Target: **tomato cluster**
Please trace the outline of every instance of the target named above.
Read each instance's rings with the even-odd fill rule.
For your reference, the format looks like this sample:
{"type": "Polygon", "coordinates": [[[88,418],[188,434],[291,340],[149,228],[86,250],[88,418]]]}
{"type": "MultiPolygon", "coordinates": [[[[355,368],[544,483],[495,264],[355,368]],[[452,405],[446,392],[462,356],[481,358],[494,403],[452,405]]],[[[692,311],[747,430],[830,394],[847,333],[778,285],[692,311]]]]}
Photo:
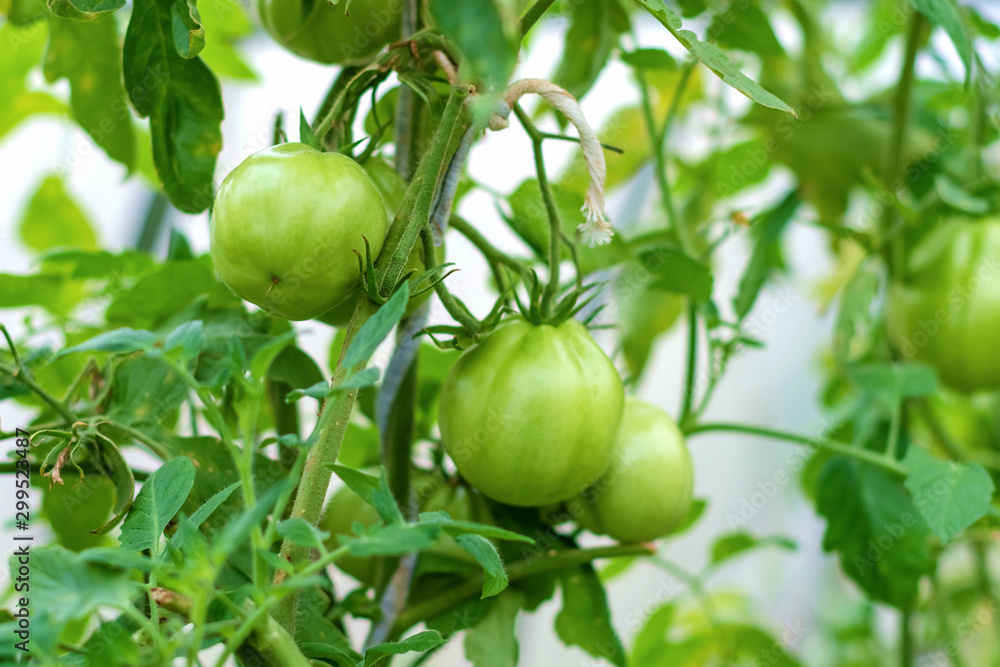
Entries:
{"type": "MultiPolygon", "coordinates": [[[[470,516],[482,496],[510,505],[540,507],[564,502],[581,526],[623,541],[649,541],[669,533],[687,513],[692,499],[692,464],[680,430],[662,410],[626,397],[617,369],[583,325],[574,320],[540,324],[516,317],[502,324],[456,362],[441,387],[439,423],[442,443],[463,478],[480,493],[465,493],[464,487],[444,486],[423,504],[424,511],[443,509],[456,518],[470,516]]],[[[370,173],[344,154],[321,152],[302,144],[288,143],[255,153],[226,177],[217,196],[211,229],[212,255],[219,277],[239,296],[276,315],[295,320],[318,318],[339,327],[348,321],[359,297],[360,273],[355,252],[363,253],[366,238],[374,257],[381,251],[388,218],[399,205],[406,185],[383,161],[369,160],[370,173]]],[[[377,520],[374,510],[347,489],[335,495],[324,526],[334,535],[348,533],[354,520],[369,525],[377,520]]],[[[372,560],[345,558],[340,567],[365,582],[373,577],[372,560]]],[[[420,272],[428,263],[415,248],[408,268],[420,272]]],[[[452,544],[452,552],[466,552],[452,544]]]]}

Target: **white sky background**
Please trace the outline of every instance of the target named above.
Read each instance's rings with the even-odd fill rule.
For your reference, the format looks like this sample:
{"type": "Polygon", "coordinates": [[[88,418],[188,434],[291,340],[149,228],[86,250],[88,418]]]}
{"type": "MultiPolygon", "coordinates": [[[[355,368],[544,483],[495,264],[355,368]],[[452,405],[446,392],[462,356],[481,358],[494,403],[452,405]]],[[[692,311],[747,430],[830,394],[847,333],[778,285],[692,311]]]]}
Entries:
{"type": "MultiPolygon", "coordinates": [[[[731,588],[748,593],[758,607],[757,619],[779,634],[785,623],[801,624],[807,632],[793,647],[812,665],[823,664],[820,626],[836,606],[821,591],[857,600],[853,584],[830,582],[842,578],[833,559],[820,551],[824,525],[800,493],[797,472],[784,458],[796,447],[737,435],[701,435],[690,442],[696,470],[695,494],[710,501],[705,517],[687,535],[664,543],[660,554],[694,572],[705,566],[712,541],[730,529],[726,519],[783,471],[789,478],[743,528],[756,535],[786,534],[801,545],[796,553],[765,548],[724,567],[710,588],[731,588]]],[[[705,420],[757,424],[811,435],[819,433],[819,359],[829,340],[832,318],[818,313],[810,291],[831,267],[823,235],[807,228],[792,225],[786,243],[793,276],[765,289],[754,311],[767,349],[752,351],[735,360],[717,392],[705,420]]],[[[223,81],[226,116],[216,182],[247,156],[269,144],[275,112],[284,109],[289,137],[296,138],[299,106],[313,114],[333,75],[331,69],[297,59],[260,34],[244,44],[244,53],[261,80],[253,85],[223,81]]],[[[29,197],[54,166],[71,159],[75,147],[91,145],[85,134],[67,122],[49,118],[30,121],[0,142],[0,272],[21,273],[31,271],[31,256],[17,239],[16,224],[29,197]]],[[[134,245],[150,192],[139,178],[123,183],[124,169],[95,149],[68,173],[68,188],[97,227],[102,246],[117,251],[134,245]]],[[[478,181],[506,193],[534,174],[530,142],[515,121],[508,130],[485,136],[472,153],[468,171],[478,181]]],[[[674,579],[651,565],[642,565],[610,584],[613,623],[629,642],[649,612],[670,597],[674,579]]],[[[679,406],[685,355],[684,326],[677,326],[659,343],[639,395],[675,415],[679,406]]],[[[563,647],[551,630],[558,599],[536,613],[519,617],[522,665],[596,665],[580,649],[563,647]]],[[[447,244],[448,259],[463,270],[449,278],[450,287],[481,316],[491,304],[485,264],[462,237],[452,233],[447,244]]],[[[638,101],[626,67],[614,62],[581,104],[595,128],[616,109],[638,101]]],[[[462,201],[460,211],[502,249],[520,253],[523,245],[498,217],[491,197],[477,191],[462,201]]],[[[561,53],[564,24],[550,23],[536,29],[530,53],[519,69],[519,76],[544,78],[552,74],[561,53]]],[[[721,302],[729,302],[748,258],[746,242],[728,241],[715,260],[715,297],[721,302]]],[[[777,169],[764,185],[741,194],[726,210],[741,209],[751,215],[768,206],[790,181],[777,169]]],[[[174,212],[168,222],[186,234],[197,251],[208,251],[208,216],[189,216],[174,212]]],[[[698,135],[716,121],[713,111],[707,110],[674,135],[681,151],[699,151],[698,135]]],[[[310,322],[300,344],[325,365],[332,330],[310,322]]],[[[652,21],[637,21],[640,46],[678,49],[667,33],[652,21]]],[[[574,150],[573,145],[548,141],[545,150],[550,173],[558,173],[574,150]]],[[[613,221],[625,199],[646,196],[653,180],[647,171],[627,196],[611,197],[608,211],[613,221]]],[[[897,76],[902,46],[896,42],[880,68],[881,83],[888,86],[897,76]]],[[[851,41],[859,3],[831,23],[835,37],[851,41]]],[[[425,664],[440,667],[465,664],[459,640],[425,664]]],[[[24,421],[28,414],[6,403],[2,415],[5,430],[24,421]]],[[[798,42],[793,25],[776,15],[778,34],[793,46],[798,42]]],[[[18,332],[24,312],[3,311],[2,320],[18,332]]],[[[11,507],[12,485],[2,484],[1,506],[11,507]]],[[[845,92],[851,96],[871,93],[847,82],[845,92]]],[[[703,69],[703,79],[716,91],[722,85],[703,69]]],[[[741,107],[749,102],[728,90],[726,98],[741,107]]],[[[6,563],[9,540],[0,538],[0,555],[6,563]]],[[[933,72],[936,65],[922,58],[919,66],[933,72]]],[[[746,72],[756,75],[754,60],[746,59],[746,72]]],[[[440,305],[435,303],[434,320],[444,320],[440,305]]],[[[54,89],[66,93],[65,81],[54,89]]],[[[938,30],[934,40],[947,40],[938,30]]]]}

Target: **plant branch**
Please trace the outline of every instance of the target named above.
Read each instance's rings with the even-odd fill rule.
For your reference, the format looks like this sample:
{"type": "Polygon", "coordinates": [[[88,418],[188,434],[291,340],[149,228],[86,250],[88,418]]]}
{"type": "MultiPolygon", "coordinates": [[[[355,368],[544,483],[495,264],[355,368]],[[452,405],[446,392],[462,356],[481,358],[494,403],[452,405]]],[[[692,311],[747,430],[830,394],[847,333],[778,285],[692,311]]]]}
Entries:
{"type": "Polygon", "coordinates": [[[685,381],[682,400],[682,405],[678,422],[682,429],[686,428],[692,409],[695,393],[695,378],[697,370],[697,355],[699,327],[696,307],[689,299],[688,308],[688,342],[685,381]]]}
{"type": "Polygon", "coordinates": [[[522,39],[537,22],[541,17],[551,6],[555,0],[537,0],[525,11],[520,21],[522,39]]]}
{"type": "Polygon", "coordinates": [[[545,206],[550,228],[549,249],[549,280],[543,293],[541,305],[543,317],[547,319],[551,314],[551,306],[559,291],[559,270],[561,259],[562,226],[558,209],[546,172],[542,147],[544,137],[520,106],[515,103],[513,110],[532,141],[537,178],[545,206]]]}
{"type": "MultiPolygon", "coordinates": [[[[638,555],[651,555],[655,553],[655,545],[641,543],[639,544],[623,544],[587,549],[573,549],[546,553],[537,557],[511,563],[507,569],[508,578],[511,583],[528,576],[575,566],[603,558],[638,555]]],[[[481,575],[469,579],[431,599],[413,606],[400,615],[389,637],[390,640],[397,638],[410,627],[439,615],[469,598],[477,596],[482,590],[483,579],[481,575]]]]}
{"type": "MultiPolygon", "coordinates": [[[[421,230],[429,224],[438,183],[469,122],[463,103],[468,91],[460,87],[454,87],[450,96],[431,147],[421,161],[404,197],[376,265],[381,281],[379,288],[384,293],[394,288],[402,276],[409,256],[421,230]]],[[[327,465],[336,461],[357,395],[356,389],[341,393],[325,402],[318,422],[310,439],[311,443],[291,513],[291,518],[300,518],[315,526],[320,520],[332,473],[327,465]]],[[[345,368],[342,362],[344,355],[360,328],[378,308],[368,297],[361,298],[346,332],[344,344],[332,380],[332,385],[337,385],[358,368],[345,368]]],[[[275,619],[294,636],[299,596],[298,588],[285,597],[275,612],[275,619]]],[[[293,563],[308,558],[309,549],[286,539],[281,546],[281,557],[293,563]]],[[[288,577],[280,570],[275,576],[275,584],[279,584],[288,577]]]]}
{"type": "Polygon", "coordinates": [[[693,427],[686,431],[687,436],[713,431],[736,432],[768,438],[804,445],[818,449],[823,449],[881,467],[896,474],[905,476],[908,472],[905,466],[883,454],[853,446],[848,444],[830,440],[822,440],[770,429],[739,424],[725,423],[705,423],[693,427]]]}
{"type": "Polygon", "coordinates": [[[0,324],[0,331],[5,339],[11,351],[16,368],[12,369],[0,366],[0,370],[18,380],[50,406],[67,422],[72,423],[79,421],[78,417],[61,401],[52,396],[33,379],[24,366],[8,330],[5,325],[0,324]]]}
{"type": "MultiPolygon", "coordinates": [[[[482,327],[478,319],[472,315],[466,306],[451,294],[438,270],[433,277],[435,291],[450,316],[454,319],[471,335],[480,331],[482,327]]],[[[429,226],[421,230],[421,238],[423,245],[424,258],[431,258],[435,256],[436,248],[434,243],[433,234],[429,226]]],[[[429,264],[433,263],[433,259],[425,260],[429,264]]]]}

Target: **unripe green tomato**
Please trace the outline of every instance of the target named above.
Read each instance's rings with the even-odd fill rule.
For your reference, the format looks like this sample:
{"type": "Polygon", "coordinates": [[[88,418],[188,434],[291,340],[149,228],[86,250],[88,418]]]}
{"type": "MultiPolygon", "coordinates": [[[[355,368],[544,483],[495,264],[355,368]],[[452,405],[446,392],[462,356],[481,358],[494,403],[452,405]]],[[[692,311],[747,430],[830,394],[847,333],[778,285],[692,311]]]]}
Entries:
{"type": "Polygon", "coordinates": [[[216,196],[211,227],[211,254],[218,276],[235,294],[270,313],[293,321],[315,318],[345,299],[358,287],[360,276],[356,252],[365,253],[364,237],[369,240],[373,259],[381,250],[388,226],[381,195],[363,169],[352,158],[333,152],[324,153],[300,143],[287,143],[252,154],[225,178],[216,196]]]}
{"type": "Polygon", "coordinates": [[[443,444],[464,478],[489,498],[515,506],[540,506],[570,498],[599,477],[611,461],[623,400],[623,386],[616,369],[582,324],[570,319],[557,327],[516,320],[497,329],[480,344],[464,354],[452,368],[443,385],[439,420],[443,444]]]}
{"type": "Polygon", "coordinates": [[[622,542],[647,542],[665,536],[685,518],[692,504],[693,472],[691,457],[682,434],[673,420],[661,409],[631,397],[626,399],[613,461],[603,476],[567,505],[581,526],[595,533],[604,534],[622,542]]]}
{"type": "Polygon", "coordinates": [[[996,351],[1000,323],[1000,219],[977,221],[950,220],[937,228],[912,250],[902,280],[890,285],[887,306],[887,333],[890,343],[903,358],[920,360],[934,366],[941,380],[955,389],[969,391],[1000,388],[1000,356],[996,351]]]}
{"type": "Polygon", "coordinates": [[[400,38],[400,24],[402,12],[402,0],[352,0],[348,15],[344,13],[346,0],[340,0],[336,6],[325,0],[258,0],[258,10],[265,29],[283,46],[301,57],[327,64],[347,64],[368,59],[387,44],[400,38]]]}

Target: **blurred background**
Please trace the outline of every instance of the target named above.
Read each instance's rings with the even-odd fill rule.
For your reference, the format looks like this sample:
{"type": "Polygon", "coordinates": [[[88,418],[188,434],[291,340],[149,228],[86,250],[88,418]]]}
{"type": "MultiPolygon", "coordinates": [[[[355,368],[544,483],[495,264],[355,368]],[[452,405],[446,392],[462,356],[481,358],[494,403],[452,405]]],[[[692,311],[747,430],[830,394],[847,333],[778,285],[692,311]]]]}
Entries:
{"type": "MultiPolygon", "coordinates": [[[[838,632],[849,633],[857,620],[877,612],[841,573],[834,557],[820,550],[825,524],[800,490],[801,448],[767,440],[715,433],[695,436],[690,441],[696,472],[695,495],[707,501],[705,516],[691,531],[662,543],[662,566],[645,562],[612,579],[609,589],[614,625],[628,644],[653,610],[690,589],[689,577],[708,567],[712,542],[726,531],[740,530],[789,540],[723,564],[704,585],[725,604],[744,606],[809,665],[838,665],[838,632]]],[[[95,230],[100,245],[112,251],[139,246],[164,255],[170,228],[183,231],[197,252],[208,252],[208,216],[180,214],[156,194],[145,172],[129,177],[121,165],[108,159],[76,125],[56,116],[31,118],[0,139],[0,272],[29,273],[36,258],[20,239],[18,227],[26,205],[43,180],[56,172],[95,230]]],[[[818,401],[823,350],[828,347],[834,316],[823,305],[821,286],[837,269],[822,231],[798,224],[786,236],[787,273],[766,289],[749,318],[764,349],[746,349],[734,360],[704,418],[709,421],[739,421],[818,437],[825,428],[818,401]]],[[[231,65],[221,73],[226,115],[216,183],[250,154],[271,144],[276,114],[283,113],[288,127],[296,127],[300,107],[312,116],[336,71],[290,55],[261,32],[251,8],[243,7],[248,21],[233,31],[231,65]]],[[[721,143],[742,138],[730,119],[742,115],[750,103],[699,66],[703,97],[675,131],[672,144],[683,157],[704,153],[710,133],[721,133],[721,143]]],[[[473,150],[467,171],[475,181],[507,194],[534,173],[529,139],[515,122],[508,130],[490,134],[473,150]]],[[[637,394],[676,415],[680,404],[685,350],[683,321],[657,343],[637,394]]],[[[518,618],[522,666],[600,664],[581,650],[562,645],[551,631],[558,599],[518,618]]],[[[599,128],[617,110],[636,104],[638,93],[625,66],[614,60],[580,104],[591,124],[599,128]]],[[[451,289],[467,303],[489,304],[488,268],[464,238],[452,232],[447,241],[447,260],[462,270],[448,279],[451,289]]],[[[556,18],[536,28],[515,76],[548,78],[559,64],[567,22],[556,18]]],[[[527,252],[525,245],[500,218],[494,198],[478,189],[461,200],[458,210],[500,248],[514,254],[527,252]]],[[[863,79],[835,71],[845,97],[860,100],[894,84],[902,57],[903,38],[895,36],[863,79]]],[[[646,218],[654,196],[653,174],[649,166],[608,201],[610,220],[625,228],[646,218]]],[[[779,165],[762,182],[741,192],[711,214],[722,219],[736,212],[751,217],[795,181],[789,171],[779,165]]],[[[868,2],[832,2],[825,10],[823,25],[829,39],[855,49],[868,2]]],[[[738,240],[724,244],[715,267],[715,295],[733,295],[748,259],[749,244],[738,240]]],[[[665,48],[681,58],[684,54],[673,38],[649,17],[635,17],[634,46],[665,48]]],[[[327,363],[333,330],[320,323],[296,323],[307,334],[300,343],[321,365],[327,363]]],[[[796,22],[781,9],[771,16],[773,28],[789,53],[802,46],[796,22]]],[[[559,172],[576,152],[572,143],[548,142],[545,147],[550,172],[559,172]]],[[[458,641],[424,664],[442,666],[467,665],[458,641]]],[[[959,64],[927,56],[918,57],[917,72],[933,77],[959,64]]],[[[2,310],[3,322],[17,334],[37,311],[2,310]]],[[[69,95],[66,81],[48,85],[39,74],[31,84],[63,100],[69,95]]],[[[29,416],[6,401],[1,417],[5,430],[29,416]]],[[[754,79],[760,74],[760,61],[751,56],[739,56],[738,65],[754,79]]],[[[1000,2],[975,3],[983,16],[1000,22],[1000,2]]],[[[897,617],[887,613],[875,623],[890,638],[897,617]]],[[[443,309],[435,301],[430,321],[444,321],[443,309]]],[[[550,115],[541,121],[545,130],[558,131],[550,115]]],[[[947,36],[937,30],[931,39],[947,42],[947,36]]],[[[949,53],[947,43],[935,51],[949,53]]]]}

